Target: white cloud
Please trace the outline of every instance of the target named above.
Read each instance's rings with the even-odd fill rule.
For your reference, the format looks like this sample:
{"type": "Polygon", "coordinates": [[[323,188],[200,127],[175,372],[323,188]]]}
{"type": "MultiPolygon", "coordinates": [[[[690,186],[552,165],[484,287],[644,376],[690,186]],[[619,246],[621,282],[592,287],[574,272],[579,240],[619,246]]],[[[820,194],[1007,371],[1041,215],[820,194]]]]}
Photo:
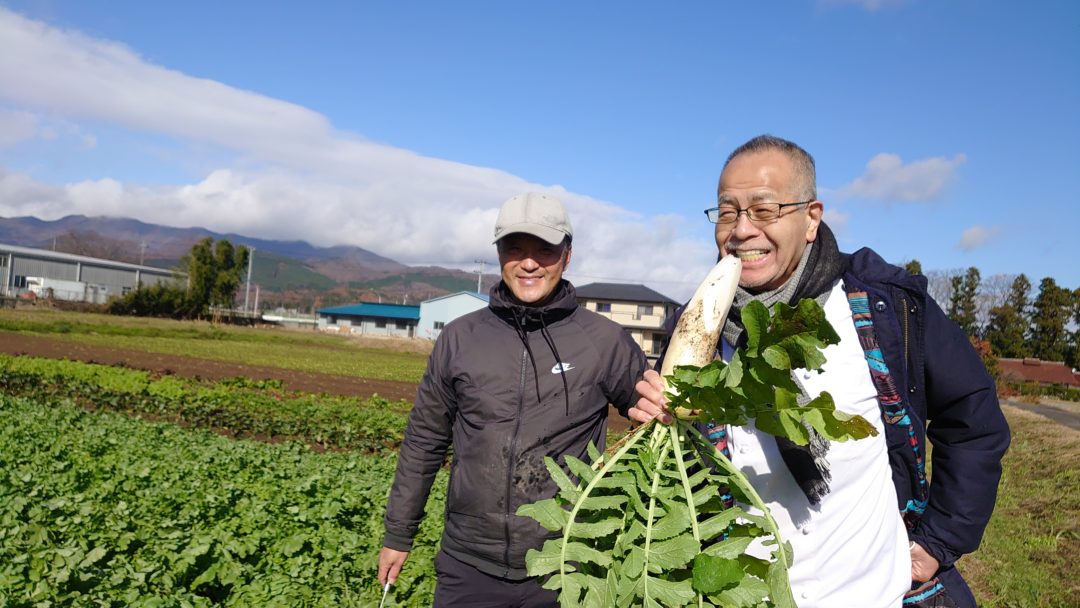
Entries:
{"type": "MultiPolygon", "coordinates": [[[[405,263],[453,266],[479,259],[495,262],[496,256],[491,241],[497,206],[447,199],[443,204],[410,204],[406,201],[386,202],[381,193],[282,172],[244,173],[229,169],[215,170],[199,182],[178,186],[146,186],[121,183],[107,178],[57,186],[42,184],[24,174],[0,170],[0,216],[31,216],[50,220],[73,214],[134,217],[143,221],[179,227],[198,226],[225,233],[232,232],[269,239],[302,240],[321,246],[352,244],[405,263]]],[[[557,188],[545,188],[566,202],[575,228],[574,254],[568,277],[577,284],[626,281],[646,284],[661,293],[681,301],[690,295],[713,261],[716,249],[711,239],[681,238],[681,217],[643,218],[612,205],[557,188]]]]}
{"type": "Polygon", "coordinates": [[[37,118],[31,113],[23,111],[14,111],[0,108],[0,149],[6,148],[35,137],[39,135],[39,131],[37,118]]]}
{"type": "Polygon", "coordinates": [[[900,202],[926,202],[938,199],[951,181],[959,166],[966,162],[966,155],[957,153],[953,158],[935,157],[904,164],[898,154],[880,153],[868,162],[864,174],[836,191],[838,198],[900,202]]]}
{"type": "Polygon", "coordinates": [[[981,247],[997,237],[1000,233],[1000,226],[985,227],[981,225],[974,225],[963,231],[961,238],[957,245],[960,250],[965,251],[971,251],[977,248],[981,247]]]}
{"type": "Polygon", "coordinates": [[[828,225],[833,232],[838,234],[844,231],[850,218],[849,214],[827,206],[824,211],[823,218],[824,222],[828,225]]]}
{"type": "MultiPolygon", "coordinates": [[[[423,156],[334,129],[325,116],[300,106],[151,64],[127,47],[33,21],[0,7],[0,100],[61,121],[52,131],[79,136],[83,146],[97,145],[93,134],[70,131],[69,126],[84,120],[175,139],[204,152],[207,146],[228,151],[191,183],[166,186],[120,182],[107,176],[65,185],[45,185],[24,174],[0,170],[0,215],[55,219],[70,214],[123,216],[173,226],[194,226],[270,239],[301,239],[320,246],[352,244],[405,263],[454,264],[478,259],[495,260],[491,231],[500,202],[528,189],[551,192],[566,202],[576,229],[574,258],[569,276],[578,283],[618,279],[644,283],[678,300],[690,294],[713,261],[716,249],[707,230],[690,229],[693,238],[681,238],[677,217],[643,217],[611,204],[549,184],[536,184],[504,171],[423,156]]],[[[205,166],[209,154],[192,164],[205,166]]]]}
{"type": "Polygon", "coordinates": [[[96,136],[86,132],[77,125],[71,122],[37,114],[25,110],[0,107],[0,149],[10,148],[27,141],[37,139],[48,142],[56,142],[63,138],[69,138],[77,142],[79,146],[88,149],[96,147],[96,136]]]}

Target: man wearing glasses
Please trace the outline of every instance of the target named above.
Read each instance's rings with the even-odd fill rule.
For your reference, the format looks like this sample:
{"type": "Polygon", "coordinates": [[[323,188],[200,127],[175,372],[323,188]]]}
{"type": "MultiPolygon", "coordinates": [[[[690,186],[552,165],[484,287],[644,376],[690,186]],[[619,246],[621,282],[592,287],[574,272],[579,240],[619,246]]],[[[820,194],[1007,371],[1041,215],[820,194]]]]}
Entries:
{"type": "MultiPolygon", "coordinates": [[[[848,606],[873,607],[919,606],[975,608],[975,600],[953,564],[960,556],[976,549],[992,511],[1010,433],[997,401],[994,384],[965,335],[927,294],[925,277],[912,276],[865,248],[851,254],[840,254],[834,236],[822,220],[823,203],[817,199],[814,160],[804,149],[789,141],[764,134],[742,145],[729,156],[720,176],[717,206],[704,211],[713,224],[720,257],[736,254],[742,262],[739,290],[717,351],[727,360],[745,338],[739,312],[749,301],[794,303],[809,297],[819,302],[842,341],[823,352],[828,361],[820,375],[796,369],[792,375],[802,389],[801,404],[827,390],[840,410],[865,417],[880,430],[876,437],[834,444],[814,435],[805,448],[746,427],[705,426],[703,430],[740,467],[767,503],[795,557],[789,575],[799,608],[848,606]],[[933,446],[933,485],[925,459],[927,438],[933,446]]],[[[653,370],[636,387],[642,398],[628,415],[641,422],[663,414],[662,382],[653,370]]]]}

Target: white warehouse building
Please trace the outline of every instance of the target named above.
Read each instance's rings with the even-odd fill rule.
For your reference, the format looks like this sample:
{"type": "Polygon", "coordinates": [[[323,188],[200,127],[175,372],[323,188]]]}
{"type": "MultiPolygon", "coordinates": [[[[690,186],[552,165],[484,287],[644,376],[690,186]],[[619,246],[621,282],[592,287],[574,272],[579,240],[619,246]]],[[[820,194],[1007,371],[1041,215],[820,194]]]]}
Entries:
{"type": "Polygon", "coordinates": [[[416,336],[433,340],[437,338],[446,324],[455,319],[468,313],[487,307],[490,297],[472,292],[460,292],[423,301],[420,305],[420,315],[416,336]]]}
{"type": "Polygon", "coordinates": [[[0,244],[0,296],[17,297],[29,292],[41,297],[51,297],[57,299],[95,303],[105,303],[109,297],[124,295],[140,286],[149,286],[173,280],[175,275],[171,270],[52,251],[0,244]]]}

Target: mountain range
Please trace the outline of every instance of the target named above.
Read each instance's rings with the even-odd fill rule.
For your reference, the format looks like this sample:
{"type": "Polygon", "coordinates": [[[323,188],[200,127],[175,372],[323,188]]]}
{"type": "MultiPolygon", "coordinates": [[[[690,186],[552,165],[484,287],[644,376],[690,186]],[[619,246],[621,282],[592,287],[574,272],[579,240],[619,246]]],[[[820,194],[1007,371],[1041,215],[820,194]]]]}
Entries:
{"type": "MultiPolygon", "coordinates": [[[[430,298],[461,291],[476,291],[477,274],[435,266],[412,267],[356,246],[317,247],[303,241],[285,241],[262,239],[232,233],[222,234],[201,227],[179,228],[147,223],[129,218],[71,215],[53,221],[29,217],[0,218],[0,243],[57,251],[166,268],[176,267],[196,242],[207,237],[253,248],[252,283],[261,295],[263,309],[275,306],[300,309],[361,301],[382,301],[415,304],[430,298]]],[[[484,275],[481,280],[482,291],[499,279],[497,275],[484,275]]]]}

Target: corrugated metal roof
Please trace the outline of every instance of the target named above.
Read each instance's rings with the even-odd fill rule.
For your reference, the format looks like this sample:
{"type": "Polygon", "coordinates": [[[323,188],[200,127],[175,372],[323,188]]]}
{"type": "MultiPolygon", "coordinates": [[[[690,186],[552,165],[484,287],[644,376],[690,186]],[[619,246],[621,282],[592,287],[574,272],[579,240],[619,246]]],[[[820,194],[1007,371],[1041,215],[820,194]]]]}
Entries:
{"type": "Polygon", "coordinates": [[[96,265],[116,269],[137,270],[163,276],[171,276],[175,271],[184,276],[186,273],[161,268],[116,261],[60,252],[4,244],[0,243],[0,253],[10,253],[56,261],[71,262],[96,265]]]}
{"type": "Polygon", "coordinates": [[[406,305],[371,303],[360,303],[358,304],[348,305],[319,309],[318,314],[357,316],[361,317],[372,317],[402,319],[419,320],[420,307],[416,305],[406,305]]]}
{"type": "Polygon", "coordinates": [[[650,302],[679,305],[679,303],[641,284],[597,283],[591,283],[580,287],[575,287],[576,293],[579,298],[586,298],[596,300],[636,301],[641,302],[650,302]]]}
{"type": "Polygon", "coordinates": [[[1005,379],[1015,381],[1033,381],[1043,383],[1052,383],[1076,386],[1080,386],[1080,379],[1071,369],[1061,362],[1042,361],[1038,359],[1023,359],[1001,358],[999,364],[1002,375],[1005,379]]]}
{"type": "Polygon", "coordinates": [[[479,294],[475,292],[463,291],[429,299],[422,303],[427,303],[455,297],[463,295],[470,296],[478,299],[485,303],[490,302],[490,296],[486,294],[479,294]]]}

